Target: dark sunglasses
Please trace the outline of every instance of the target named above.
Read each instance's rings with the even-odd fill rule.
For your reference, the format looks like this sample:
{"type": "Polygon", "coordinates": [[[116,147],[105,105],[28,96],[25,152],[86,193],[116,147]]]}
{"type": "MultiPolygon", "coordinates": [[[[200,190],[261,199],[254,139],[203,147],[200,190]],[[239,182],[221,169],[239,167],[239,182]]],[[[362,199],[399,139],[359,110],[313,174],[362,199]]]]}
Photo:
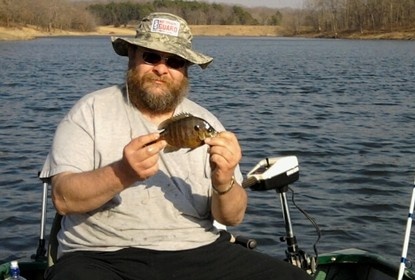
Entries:
{"type": "Polygon", "coordinates": [[[146,64],[155,65],[161,62],[161,60],[164,60],[166,65],[170,68],[175,69],[180,69],[184,67],[187,63],[188,62],[184,59],[174,55],[168,56],[162,56],[161,54],[154,52],[149,51],[145,51],[141,54],[143,59],[146,64]]]}

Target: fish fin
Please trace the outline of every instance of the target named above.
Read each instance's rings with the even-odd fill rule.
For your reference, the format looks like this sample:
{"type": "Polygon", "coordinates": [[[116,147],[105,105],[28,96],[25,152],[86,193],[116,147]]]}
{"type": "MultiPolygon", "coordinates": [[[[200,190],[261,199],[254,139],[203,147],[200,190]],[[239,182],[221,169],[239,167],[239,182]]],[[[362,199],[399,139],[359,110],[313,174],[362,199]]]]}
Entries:
{"type": "Polygon", "coordinates": [[[163,150],[164,153],[169,153],[177,151],[181,148],[180,147],[176,147],[171,145],[167,145],[163,150]]]}
{"type": "Polygon", "coordinates": [[[165,134],[166,133],[166,129],[164,129],[160,131],[157,132],[160,134],[159,140],[158,138],[157,141],[160,140],[166,140],[165,137],[164,133],[165,134]]]}
{"type": "Polygon", "coordinates": [[[171,123],[178,120],[194,116],[192,114],[184,112],[174,116],[164,121],[158,126],[158,130],[160,130],[164,129],[171,123]]]}

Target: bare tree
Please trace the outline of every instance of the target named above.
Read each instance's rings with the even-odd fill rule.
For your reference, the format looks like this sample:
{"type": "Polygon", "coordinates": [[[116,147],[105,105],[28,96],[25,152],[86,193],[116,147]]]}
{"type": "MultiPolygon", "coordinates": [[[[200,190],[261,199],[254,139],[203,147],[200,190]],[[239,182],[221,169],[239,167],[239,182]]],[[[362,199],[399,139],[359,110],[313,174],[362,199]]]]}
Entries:
{"type": "Polygon", "coordinates": [[[364,30],[379,31],[387,30],[391,31],[404,28],[409,28],[414,25],[415,3],[413,0],[306,0],[306,6],[308,10],[308,21],[313,23],[316,30],[335,33],[341,31],[357,31],[364,32],[364,30]]]}

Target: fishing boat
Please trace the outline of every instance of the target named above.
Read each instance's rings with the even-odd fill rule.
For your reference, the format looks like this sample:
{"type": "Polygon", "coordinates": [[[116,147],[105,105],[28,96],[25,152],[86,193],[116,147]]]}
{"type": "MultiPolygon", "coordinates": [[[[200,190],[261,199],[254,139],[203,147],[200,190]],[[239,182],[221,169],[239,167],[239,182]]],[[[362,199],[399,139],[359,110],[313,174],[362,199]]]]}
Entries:
{"type": "MultiPolygon", "coordinates": [[[[299,249],[296,238],[293,232],[289,209],[286,194],[289,185],[299,179],[299,169],[297,156],[285,156],[264,159],[260,161],[248,174],[243,186],[254,191],[261,191],[276,190],[280,197],[286,232],[284,239],[287,244],[286,254],[286,261],[305,270],[312,275],[315,280],[415,280],[415,270],[406,266],[406,255],[407,245],[404,244],[400,263],[393,263],[387,260],[379,253],[375,253],[356,248],[349,248],[318,255],[316,249],[314,257],[299,249]]],[[[45,271],[54,261],[54,250],[56,228],[59,224],[59,215],[56,216],[52,227],[49,241],[47,243],[44,235],[48,186],[48,182],[43,181],[43,193],[40,238],[36,253],[27,259],[18,259],[21,275],[28,280],[41,280],[45,271]]],[[[235,237],[236,243],[255,251],[256,241],[248,238],[235,237]]],[[[2,260],[0,264],[0,280],[7,278],[9,274],[11,260],[2,260]]],[[[415,198],[415,187],[414,190],[407,225],[405,241],[409,241],[409,237],[415,198]]]]}

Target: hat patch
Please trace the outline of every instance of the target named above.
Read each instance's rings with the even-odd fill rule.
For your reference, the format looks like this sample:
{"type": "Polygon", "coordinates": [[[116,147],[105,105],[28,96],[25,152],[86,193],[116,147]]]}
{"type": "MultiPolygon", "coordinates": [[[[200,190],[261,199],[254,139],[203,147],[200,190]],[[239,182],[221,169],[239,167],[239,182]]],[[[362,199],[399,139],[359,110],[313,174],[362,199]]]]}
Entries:
{"type": "Polygon", "coordinates": [[[178,36],[180,28],[180,22],[166,19],[162,18],[155,18],[152,20],[151,31],[152,32],[153,32],[174,36],[178,36]]]}

